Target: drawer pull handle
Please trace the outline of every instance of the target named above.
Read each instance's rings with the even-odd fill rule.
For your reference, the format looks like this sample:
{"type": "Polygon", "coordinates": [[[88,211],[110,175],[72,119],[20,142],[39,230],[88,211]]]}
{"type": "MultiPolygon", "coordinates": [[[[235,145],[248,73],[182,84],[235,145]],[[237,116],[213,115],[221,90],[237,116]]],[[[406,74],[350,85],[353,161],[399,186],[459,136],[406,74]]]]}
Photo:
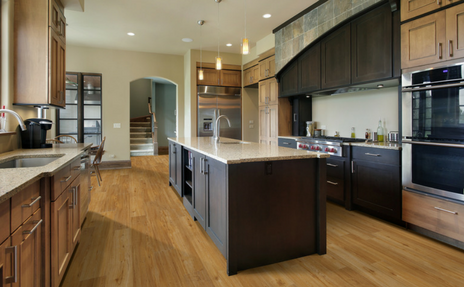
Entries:
{"type": "Polygon", "coordinates": [[[291,144],[287,142],[283,142],[284,145],[289,145],[291,144]]]}
{"type": "Polygon", "coordinates": [[[17,283],[17,278],[18,278],[17,274],[18,270],[17,246],[10,246],[12,247],[7,247],[5,248],[5,252],[6,254],[10,254],[12,253],[14,254],[13,259],[14,260],[13,265],[14,270],[13,272],[13,276],[10,276],[5,278],[5,282],[6,284],[17,283]]]}
{"type": "Polygon", "coordinates": [[[327,166],[334,167],[335,168],[339,166],[334,164],[328,163],[327,162],[327,166]]]}
{"type": "Polygon", "coordinates": [[[32,234],[38,227],[43,221],[42,219],[41,219],[37,221],[33,221],[33,223],[37,224],[30,230],[25,230],[24,229],[23,234],[32,234]]]}
{"type": "Polygon", "coordinates": [[[72,177],[72,175],[70,175],[66,178],[64,178],[60,181],[62,182],[66,182],[69,181],[72,177]]]}
{"type": "Polygon", "coordinates": [[[382,155],[378,154],[365,153],[365,155],[379,157],[382,155]]]}
{"type": "Polygon", "coordinates": [[[330,181],[328,181],[326,182],[332,185],[336,185],[334,186],[338,185],[338,183],[330,181]]]}
{"type": "Polygon", "coordinates": [[[74,170],[79,170],[80,168],[80,166],[77,166],[72,169],[74,170]]]}
{"type": "Polygon", "coordinates": [[[22,205],[22,208],[29,208],[31,207],[38,202],[39,202],[39,201],[41,198],[41,196],[36,197],[38,198],[33,198],[33,200],[30,204],[26,204],[22,205]]]}
{"type": "Polygon", "coordinates": [[[458,212],[448,210],[438,207],[434,207],[435,209],[449,213],[453,214],[458,215],[458,212]]]}

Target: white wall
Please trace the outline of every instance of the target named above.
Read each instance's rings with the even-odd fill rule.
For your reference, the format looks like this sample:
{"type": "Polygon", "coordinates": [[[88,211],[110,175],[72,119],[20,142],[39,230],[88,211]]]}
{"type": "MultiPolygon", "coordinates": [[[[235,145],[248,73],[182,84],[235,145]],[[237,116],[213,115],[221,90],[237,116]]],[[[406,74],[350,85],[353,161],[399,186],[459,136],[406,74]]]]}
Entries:
{"type": "Polygon", "coordinates": [[[377,131],[378,122],[381,118],[384,124],[384,135],[389,131],[398,131],[398,91],[397,87],[393,87],[377,90],[335,95],[336,96],[319,97],[313,98],[313,121],[316,121],[318,128],[322,125],[326,125],[326,135],[333,136],[335,131],[339,131],[341,137],[350,137],[351,127],[355,127],[356,133],[356,138],[363,138],[367,127],[373,131],[377,131]]]}
{"type": "Polygon", "coordinates": [[[67,71],[102,73],[102,83],[103,135],[107,137],[103,161],[118,160],[130,160],[130,136],[129,132],[130,96],[130,82],[140,78],[155,77],[167,79],[177,84],[177,89],[178,131],[183,134],[183,117],[184,95],[184,69],[182,56],[116,50],[71,46],[67,45],[66,67],[67,71]],[[113,123],[121,123],[121,128],[113,128],[113,123]],[[114,154],[114,158],[109,157],[114,154]]]}

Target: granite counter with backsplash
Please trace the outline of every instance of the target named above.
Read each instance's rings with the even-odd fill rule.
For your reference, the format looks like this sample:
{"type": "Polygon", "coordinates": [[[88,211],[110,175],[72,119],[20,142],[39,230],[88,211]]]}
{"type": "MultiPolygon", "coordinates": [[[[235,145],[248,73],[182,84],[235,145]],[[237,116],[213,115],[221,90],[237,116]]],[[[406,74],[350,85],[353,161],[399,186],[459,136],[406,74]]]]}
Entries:
{"type": "Polygon", "coordinates": [[[0,169],[0,203],[7,200],[19,192],[30,184],[44,177],[52,176],[64,166],[83,154],[85,149],[89,148],[93,144],[89,143],[80,143],[76,144],[55,144],[52,148],[36,149],[20,149],[0,154],[0,164],[13,159],[24,158],[33,158],[56,157],[57,159],[45,165],[37,167],[7,168],[0,169]]]}

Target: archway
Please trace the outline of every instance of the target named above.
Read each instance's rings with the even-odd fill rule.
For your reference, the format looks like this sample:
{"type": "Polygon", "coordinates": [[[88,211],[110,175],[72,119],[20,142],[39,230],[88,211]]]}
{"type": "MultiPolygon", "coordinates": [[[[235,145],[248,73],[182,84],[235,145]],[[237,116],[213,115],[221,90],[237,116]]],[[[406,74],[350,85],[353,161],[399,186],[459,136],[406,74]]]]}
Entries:
{"type": "Polygon", "coordinates": [[[167,137],[176,137],[177,125],[177,114],[176,110],[177,104],[178,85],[170,80],[158,77],[146,77],[130,81],[130,156],[136,156],[168,154],[168,144],[167,137]]]}

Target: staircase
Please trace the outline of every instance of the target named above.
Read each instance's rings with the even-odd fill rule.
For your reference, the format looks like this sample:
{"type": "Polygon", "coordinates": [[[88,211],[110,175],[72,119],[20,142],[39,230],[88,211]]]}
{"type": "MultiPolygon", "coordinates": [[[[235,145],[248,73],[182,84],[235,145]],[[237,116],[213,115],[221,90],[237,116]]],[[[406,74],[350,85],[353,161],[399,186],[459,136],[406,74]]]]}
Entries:
{"type": "Polygon", "coordinates": [[[152,138],[151,127],[151,119],[148,115],[147,117],[131,119],[130,124],[130,156],[139,156],[154,155],[154,146],[152,138]]]}

